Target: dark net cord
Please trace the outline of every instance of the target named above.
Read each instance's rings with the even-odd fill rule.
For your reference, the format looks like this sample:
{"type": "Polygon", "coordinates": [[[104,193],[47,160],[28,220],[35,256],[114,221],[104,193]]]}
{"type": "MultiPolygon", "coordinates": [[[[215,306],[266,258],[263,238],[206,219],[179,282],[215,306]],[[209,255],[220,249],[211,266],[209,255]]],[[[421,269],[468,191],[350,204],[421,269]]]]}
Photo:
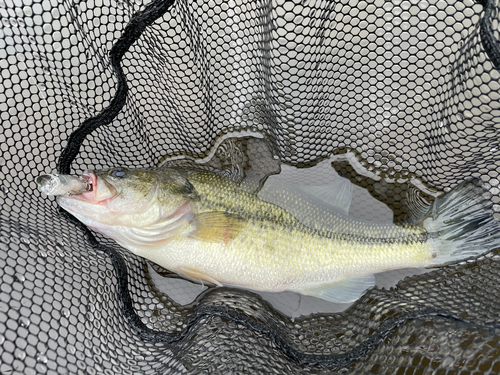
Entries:
{"type": "Polygon", "coordinates": [[[500,43],[495,37],[493,32],[492,25],[493,13],[495,9],[495,5],[494,1],[490,0],[485,0],[482,3],[484,7],[484,14],[480,22],[481,34],[481,39],[483,47],[486,52],[493,63],[497,69],[500,69],[500,43]]]}
{"type": "Polygon", "coordinates": [[[166,0],[162,1],[155,1],[150,4],[142,11],[136,12],[125,29],[122,35],[114,45],[110,52],[110,64],[115,74],[117,81],[117,86],[115,95],[108,106],[96,116],[88,119],[81,124],[70,136],[66,147],[61,154],[58,164],[57,169],[59,173],[64,174],[70,173],[72,162],[78,154],[81,146],[85,138],[94,131],[101,126],[107,125],[113,121],[125,104],[128,91],[128,87],[123,69],[120,64],[124,55],[133,43],[140,37],[144,30],[167,11],[174,2],[173,0],[166,0]]]}
{"type": "MultiPolygon", "coordinates": [[[[187,318],[186,327],[182,332],[170,333],[151,329],[145,325],[135,311],[128,285],[128,273],[126,263],[118,252],[109,247],[101,245],[90,231],[82,224],[68,214],[63,214],[85,232],[86,236],[92,247],[107,254],[110,258],[118,280],[117,293],[123,307],[122,312],[132,329],[145,341],[173,344],[183,341],[197,325],[206,317],[218,317],[230,320],[254,332],[258,332],[269,337],[278,349],[301,365],[331,368],[345,368],[372,352],[377,345],[387,338],[394,329],[417,319],[433,320],[437,317],[463,323],[472,327],[481,327],[487,330],[494,330],[500,328],[499,322],[475,322],[446,311],[425,306],[401,313],[384,322],[373,334],[350,351],[340,354],[319,355],[308,354],[292,347],[285,338],[282,329],[283,325],[275,321],[263,321],[233,308],[204,303],[208,295],[218,292],[213,289],[199,299],[199,304],[187,318]]],[[[121,64],[122,58],[129,48],[141,35],[144,30],[169,9],[174,1],[154,1],[143,10],[135,14],[119,39],[113,47],[110,54],[110,61],[117,80],[117,88],[116,93],[109,106],[96,116],[86,120],[69,137],[68,144],[61,154],[58,164],[58,173],[70,173],[70,166],[77,155],[85,138],[99,127],[110,124],[125,104],[128,90],[127,82],[121,64]]],[[[483,47],[497,68],[500,67],[500,53],[498,43],[494,38],[491,23],[491,15],[494,7],[493,1],[485,2],[485,11],[481,23],[481,32],[483,47]]]]}

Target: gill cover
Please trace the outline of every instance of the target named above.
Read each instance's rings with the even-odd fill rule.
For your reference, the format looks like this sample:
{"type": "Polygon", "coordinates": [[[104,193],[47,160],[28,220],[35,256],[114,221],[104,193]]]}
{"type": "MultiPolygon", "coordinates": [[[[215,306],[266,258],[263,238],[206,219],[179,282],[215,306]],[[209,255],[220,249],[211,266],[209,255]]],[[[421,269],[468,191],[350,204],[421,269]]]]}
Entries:
{"type": "Polygon", "coordinates": [[[198,197],[195,189],[189,181],[177,171],[173,169],[147,170],[130,170],[123,174],[120,168],[119,173],[115,171],[109,172],[106,180],[114,186],[117,191],[117,196],[108,202],[109,210],[120,214],[116,221],[120,225],[110,226],[102,226],[96,229],[115,240],[120,244],[140,255],[148,248],[161,246],[189,227],[193,218],[191,202],[198,197]]]}

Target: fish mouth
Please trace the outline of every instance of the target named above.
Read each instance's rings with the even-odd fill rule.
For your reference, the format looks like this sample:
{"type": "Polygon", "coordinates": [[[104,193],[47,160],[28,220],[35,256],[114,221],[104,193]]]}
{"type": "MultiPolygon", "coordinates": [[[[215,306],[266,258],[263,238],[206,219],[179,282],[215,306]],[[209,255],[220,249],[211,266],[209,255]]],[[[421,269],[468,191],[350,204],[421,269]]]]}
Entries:
{"type": "Polygon", "coordinates": [[[87,191],[88,192],[92,192],[94,188],[97,184],[97,177],[95,173],[91,171],[84,171],[82,175],[82,179],[87,183],[89,187],[87,191]]]}
{"type": "Polygon", "coordinates": [[[86,181],[89,187],[86,191],[72,196],[72,197],[77,199],[83,201],[94,204],[102,205],[106,204],[109,200],[115,197],[117,193],[116,189],[109,183],[103,179],[98,178],[97,174],[93,171],[85,171],[81,177],[84,181],[86,181]]]}
{"type": "Polygon", "coordinates": [[[118,194],[116,189],[112,185],[102,178],[94,171],[86,171],[81,175],[81,179],[87,183],[87,190],[80,193],[69,195],[61,195],[57,196],[56,200],[59,206],[70,213],[87,226],[98,231],[106,224],[106,219],[109,215],[113,216],[108,207],[109,202],[118,194]]]}
{"type": "Polygon", "coordinates": [[[82,178],[86,181],[89,186],[88,190],[78,195],[80,197],[82,197],[89,201],[95,200],[94,197],[94,192],[96,191],[97,187],[97,178],[96,174],[92,171],[86,171],[82,173],[82,178]]]}

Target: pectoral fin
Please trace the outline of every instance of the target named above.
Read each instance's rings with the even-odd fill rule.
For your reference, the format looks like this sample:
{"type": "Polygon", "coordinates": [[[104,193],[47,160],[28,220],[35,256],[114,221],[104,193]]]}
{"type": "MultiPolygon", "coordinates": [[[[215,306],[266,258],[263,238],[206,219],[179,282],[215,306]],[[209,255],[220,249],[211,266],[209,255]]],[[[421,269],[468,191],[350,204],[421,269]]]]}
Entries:
{"type": "Polygon", "coordinates": [[[181,273],[181,276],[185,277],[194,281],[198,282],[201,280],[206,281],[213,284],[217,286],[222,286],[222,284],[218,281],[206,274],[204,272],[194,268],[186,267],[180,267],[179,269],[179,273],[181,273]]]}
{"type": "Polygon", "coordinates": [[[244,223],[243,219],[238,215],[224,212],[205,212],[195,216],[192,222],[195,228],[189,235],[189,237],[203,241],[220,242],[228,243],[241,232],[244,223]]]}
{"type": "Polygon", "coordinates": [[[335,303],[345,303],[352,302],[358,299],[369,289],[375,285],[375,275],[366,275],[364,276],[348,279],[334,283],[326,284],[322,284],[309,288],[305,288],[297,290],[293,290],[299,293],[316,297],[335,303]]]}

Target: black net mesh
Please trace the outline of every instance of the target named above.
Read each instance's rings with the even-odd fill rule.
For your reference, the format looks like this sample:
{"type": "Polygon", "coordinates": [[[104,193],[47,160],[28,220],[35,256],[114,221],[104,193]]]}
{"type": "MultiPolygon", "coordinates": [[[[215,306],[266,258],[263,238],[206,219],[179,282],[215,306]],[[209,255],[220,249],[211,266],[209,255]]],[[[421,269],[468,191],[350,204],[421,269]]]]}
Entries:
{"type": "MultiPolygon", "coordinates": [[[[93,235],[59,211],[55,202],[39,193],[33,178],[58,169],[65,173],[123,165],[132,167],[204,162],[203,168],[224,169],[224,148],[236,137],[249,190],[258,186],[263,175],[275,173],[285,166],[312,167],[335,154],[333,168],[394,210],[395,220],[407,219],[415,207],[408,203],[409,182],[418,177],[433,191],[446,191],[470,176],[482,179],[491,194],[494,214],[499,217],[500,119],[500,5],[498,0],[471,1],[433,0],[248,1],[242,0],[179,1],[49,0],[0,0],[0,114],[2,121],[0,136],[0,374],[34,374],[299,373],[467,374],[500,372],[499,279],[500,256],[494,251],[480,258],[404,279],[393,289],[373,289],[344,312],[309,315],[297,318],[281,313],[254,293],[226,288],[207,289],[195,301],[175,302],[173,294],[187,295],[189,288],[179,285],[166,294],[153,276],[166,280],[173,276],[102,237],[93,235]]],[[[311,172],[307,179],[322,180],[324,172],[311,172]]],[[[350,212],[359,217],[358,207],[368,205],[362,199],[350,212]]]]}

